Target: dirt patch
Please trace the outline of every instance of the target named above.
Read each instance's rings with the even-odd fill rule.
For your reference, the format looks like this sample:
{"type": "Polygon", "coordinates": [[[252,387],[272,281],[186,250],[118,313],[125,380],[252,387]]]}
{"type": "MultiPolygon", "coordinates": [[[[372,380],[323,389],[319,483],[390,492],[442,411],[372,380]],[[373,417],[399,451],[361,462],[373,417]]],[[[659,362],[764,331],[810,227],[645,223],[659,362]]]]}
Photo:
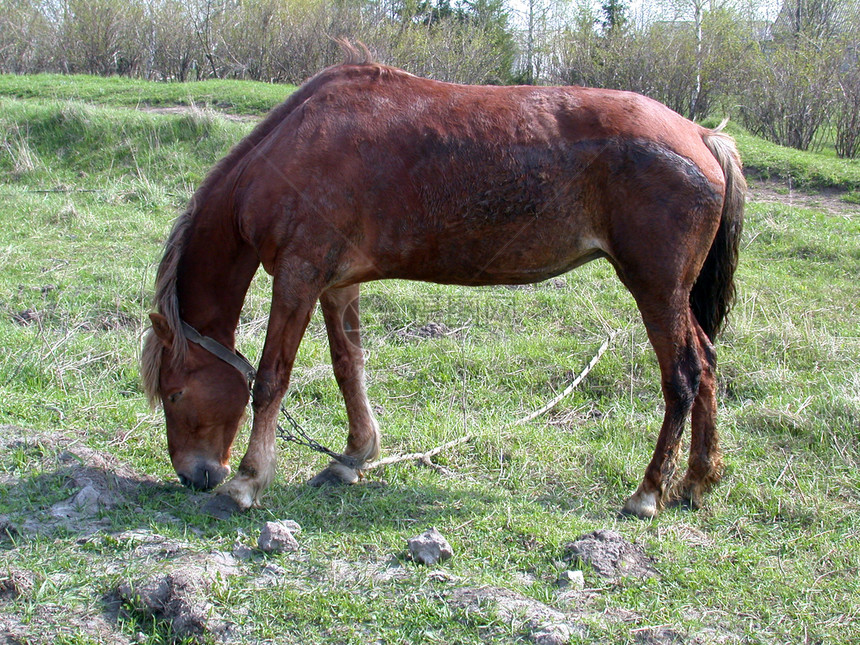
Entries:
{"type": "Polygon", "coordinates": [[[749,200],[758,203],[774,203],[808,209],[823,210],[830,213],[853,217],[860,215],[860,205],[849,203],[843,199],[844,191],[833,189],[824,189],[819,192],[812,193],[795,189],[789,184],[783,181],[774,180],[750,179],[749,186],[749,200]]]}
{"type": "Polygon", "coordinates": [[[28,595],[32,590],[35,583],[36,577],[32,572],[14,569],[10,569],[4,574],[0,574],[0,603],[11,601],[17,598],[28,595]]]}
{"type": "Polygon", "coordinates": [[[360,585],[369,582],[380,584],[406,579],[413,575],[413,571],[407,568],[394,556],[384,561],[367,561],[363,562],[334,559],[330,562],[326,572],[331,582],[337,585],[360,585]]]}
{"type": "Polygon", "coordinates": [[[11,315],[12,322],[20,326],[39,325],[43,319],[43,314],[37,310],[33,309],[27,309],[11,315]]]}
{"type": "Polygon", "coordinates": [[[0,478],[0,483],[9,499],[34,500],[27,503],[28,512],[0,518],[0,533],[27,539],[34,536],[51,534],[60,529],[85,537],[109,527],[112,521],[104,513],[122,507],[134,510],[136,500],[142,495],[153,494],[164,488],[163,484],[150,476],[139,474],[112,456],[87,447],[73,437],[27,432],[22,429],[6,426],[0,428],[0,452],[8,458],[20,459],[22,465],[18,469],[6,467],[0,478]]]}
{"type": "MultiPolygon", "coordinates": [[[[190,545],[166,539],[145,529],[109,533],[115,515],[121,510],[134,522],[139,498],[163,493],[164,485],[153,478],[139,474],[111,455],[92,449],[73,436],[31,432],[12,426],[0,426],[0,489],[9,514],[0,518],[0,535],[9,556],[38,539],[72,540],[82,547],[92,573],[97,576],[120,576],[154,561],[161,575],[177,575],[176,589],[191,588],[217,563],[217,576],[227,575],[218,556],[192,554],[190,545]],[[89,544],[97,551],[117,551],[113,556],[87,556],[89,544]],[[177,569],[190,573],[176,574],[177,569]]],[[[117,592],[114,599],[99,597],[96,589],[92,589],[92,599],[81,607],[61,607],[37,600],[34,595],[44,582],[62,586],[70,576],[63,573],[36,573],[11,565],[0,573],[0,606],[5,606],[0,621],[0,643],[53,643],[60,634],[88,642],[130,643],[116,620],[124,602],[117,592]],[[19,612],[28,607],[26,617],[19,612]]],[[[193,634],[193,625],[204,625],[192,619],[198,606],[188,602],[188,610],[169,615],[179,621],[175,632],[193,634]]],[[[162,521],[177,522],[175,517],[163,512],[159,517],[162,521]]],[[[206,624],[214,635],[225,630],[206,624]]],[[[149,512],[147,519],[159,516],[149,512]]]]}
{"type": "Polygon", "coordinates": [[[59,642],[73,642],[96,643],[115,645],[128,645],[133,642],[125,635],[116,631],[109,617],[101,615],[80,615],[69,612],[66,608],[50,604],[40,604],[35,607],[25,620],[15,615],[0,616],[0,645],[56,645],[59,636],[63,639],[59,642]]]}
{"type": "Polygon", "coordinates": [[[431,322],[418,327],[414,327],[410,325],[395,332],[395,335],[402,339],[415,340],[424,340],[440,338],[455,334],[457,330],[452,330],[442,323],[431,322]]]}
{"type": "Polygon", "coordinates": [[[115,331],[130,328],[135,328],[141,324],[139,319],[124,312],[120,311],[114,311],[100,313],[95,315],[93,321],[87,321],[81,325],[84,331],[115,331]]]}
{"type": "MultiPolygon", "coordinates": [[[[720,642],[721,632],[707,628],[695,636],[680,635],[672,625],[651,627],[645,617],[623,608],[604,606],[606,579],[593,588],[558,588],[545,603],[508,588],[470,584],[467,574],[454,576],[439,567],[430,572],[407,561],[402,553],[373,552],[372,557],[349,560],[313,552],[312,542],[298,541],[298,549],[273,557],[260,550],[253,535],[240,531],[234,537],[217,530],[211,538],[186,537],[185,531],[202,536],[204,530],[170,513],[139,508],[142,498],[170,500],[168,485],[136,472],[114,456],[88,447],[76,436],[30,432],[10,426],[0,426],[0,490],[8,515],[0,518],[0,536],[9,564],[0,569],[0,643],[55,643],[60,635],[70,642],[128,643],[156,636],[161,642],[226,643],[247,640],[247,626],[241,630],[245,599],[255,590],[287,587],[299,593],[323,594],[333,589],[355,593],[402,594],[407,585],[433,591],[425,596],[457,612],[486,632],[488,639],[511,640],[511,635],[542,645],[556,645],[588,637],[587,625],[630,623],[630,641],[659,644],[720,642]],[[91,572],[84,574],[38,568],[22,553],[31,542],[45,543],[46,538],[91,572]],[[40,589],[56,589],[73,585],[77,600],[67,607],[43,600],[40,589]],[[117,518],[124,518],[130,525],[117,530],[117,518]],[[153,523],[163,525],[162,534],[152,529],[153,523]]],[[[616,581],[622,576],[654,576],[653,561],[638,547],[611,531],[596,531],[568,545],[568,562],[584,564],[616,581]]],[[[693,545],[708,545],[708,537],[689,526],[674,527],[670,538],[680,538],[693,545]]],[[[210,496],[183,492],[183,504],[199,506],[210,496]]],[[[537,579],[525,576],[517,580],[520,585],[534,584],[537,579]]],[[[297,534],[300,528],[286,519],[282,523],[297,534]]]]}
{"type": "Polygon", "coordinates": [[[714,539],[698,528],[682,523],[664,528],[658,529],[658,534],[661,539],[670,539],[677,542],[682,542],[692,547],[713,547],[715,543],[714,539]]]}
{"type": "Polygon", "coordinates": [[[583,638],[586,633],[586,627],[560,610],[511,590],[495,587],[463,587],[452,590],[448,599],[449,604],[473,619],[494,616],[504,623],[515,626],[531,640],[539,645],[553,645],[567,643],[573,638],[583,638]]]}
{"type": "Polygon", "coordinates": [[[163,559],[148,573],[122,583],[116,588],[114,595],[122,603],[124,612],[137,614],[147,618],[168,623],[171,636],[183,642],[207,642],[213,640],[230,641],[233,629],[231,624],[207,598],[212,586],[239,572],[238,562],[230,554],[215,552],[210,554],[194,554],[188,553],[163,559]]]}
{"type": "Polygon", "coordinates": [[[216,116],[230,121],[239,122],[253,122],[260,121],[262,117],[251,115],[238,115],[232,114],[218,110],[204,109],[194,106],[167,106],[163,107],[147,106],[142,106],[136,109],[140,111],[157,114],[180,115],[184,115],[188,114],[206,116],[216,116]]]}
{"type": "Polygon", "coordinates": [[[634,630],[635,638],[635,643],[643,645],[680,645],[686,642],[682,635],[674,629],[664,626],[657,627],[648,627],[634,630]]]}

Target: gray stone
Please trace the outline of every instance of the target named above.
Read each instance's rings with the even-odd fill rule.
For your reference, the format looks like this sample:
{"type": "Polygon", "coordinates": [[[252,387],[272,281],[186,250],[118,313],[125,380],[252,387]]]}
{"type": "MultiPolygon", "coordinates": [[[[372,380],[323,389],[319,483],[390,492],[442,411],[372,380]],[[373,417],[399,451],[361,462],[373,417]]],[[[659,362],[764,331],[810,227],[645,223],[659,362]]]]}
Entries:
{"type": "Polygon", "coordinates": [[[453,551],[449,543],[438,531],[435,527],[432,527],[420,535],[407,540],[409,555],[413,561],[430,566],[449,559],[453,556],[453,551]]]}
{"type": "Polygon", "coordinates": [[[580,590],[584,589],[585,585],[584,575],[582,571],[578,570],[567,570],[560,573],[557,579],[557,586],[564,588],[568,588],[574,590],[580,590]]]}
{"type": "Polygon", "coordinates": [[[232,556],[238,560],[243,560],[247,561],[252,559],[254,554],[254,550],[250,547],[244,544],[240,543],[235,543],[232,549],[232,556]]]}
{"type": "Polygon", "coordinates": [[[299,547],[298,543],[293,534],[295,530],[301,528],[294,522],[286,521],[288,522],[266,522],[262,530],[258,539],[258,547],[263,551],[267,553],[280,553],[297,551],[299,547]]]}
{"type": "Polygon", "coordinates": [[[296,521],[288,519],[280,520],[279,523],[283,526],[289,531],[295,535],[301,532],[301,527],[296,521]]]}

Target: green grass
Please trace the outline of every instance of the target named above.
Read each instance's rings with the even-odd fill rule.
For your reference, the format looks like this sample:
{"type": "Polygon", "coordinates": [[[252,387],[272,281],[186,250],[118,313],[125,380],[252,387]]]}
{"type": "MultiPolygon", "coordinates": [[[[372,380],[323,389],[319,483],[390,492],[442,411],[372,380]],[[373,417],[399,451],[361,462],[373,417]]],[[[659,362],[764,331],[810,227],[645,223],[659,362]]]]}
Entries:
{"type": "Polygon", "coordinates": [[[775,144],[749,134],[741,127],[731,123],[726,130],[736,139],[741,150],[746,171],[757,178],[790,181],[794,188],[813,190],[833,188],[845,191],[860,191],[860,160],[838,159],[831,149],[818,152],[804,152],[775,144]]]}
{"type": "Polygon", "coordinates": [[[107,106],[133,108],[150,107],[195,106],[202,108],[211,108],[237,115],[263,115],[273,106],[281,102],[294,90],[294,86],[235,80],[210,80],[182,83],[161,83],[123,77],[106,77],[79,75],[42,74],[34,75],[14,75],[2,74],[0,78],[0,96],[43,100],[47,99],[79,101],[107,106]]]}
{"type": "MultiPolygon", "coordinates": [[[[0,542],[4,566],[38,572],[32,593],[0,605],[0,614],[37,624],[52,615],[51,639],[60,642],[97,642],[70,619],[77,615],[101,615],[103,598],[136,566],[130,546],[111,535],[142,526],[199,551],[229,550],[235,539],[251,545],[262,520],[291,517],[302,525],[300,554],[270,557],[287,572],[276,587],[255,587],[246,575],[225,579],[207,594],[214,608],[237,624],[248,642],[342,643],[521,642],[526,632],[488,611],[478,617],[452,608],[445,596],[453,584],[503,586],[564,609],[553,584],[565,543],[590,530],[609,527],[643,544],[661,572],[657,579],[609,584],[586,571],[587,585],[598,589],[585,618],[588,643],[635,642],[643,626],[664,625],[707,643],[847,643],[855,640],[860,600],[860,316],[860,222],[853,204],[839,214],[767,203],[749,205],[739,275],[740,299],[719,345],[720,426],[727,464],[726,477],[699,512],[671,508],[654,522],[620,520],[615,512],[636,486],[652,451],[661,413],[658,369],[632,299],[603,261],[580,268],[561,285],[546,283],[527,289],[472,289],[399,282],[366,284],[362,302],[371,400],[377,405],[386,454],[428,448],[470,432],[477,440],[439,455],[450,476],[406,462],[373,474],[369,483],[341,490],[310,490],[302,483],[324,465],[324,459],[291,447],[282,447],[280,474],[262,509],[221,522],[205,517],[187,492],[174,485],[160,412],[149,412],[139,385],[137,359],[156,267],[170,223],[204,173],[252,125],[227,121],[211,114],[153,115],[122,109],[136,84],[148,102],[170,103],[175,86],[85,79],[69,96],[50,89],[32,90],[33,98],[9,98],[12,76],[0,81],[0,170],[0,421],[40,433],[69,435],[155,478],[139,497],[101,517],[107,524],[99,534],[62,530],[0,542]],[[426,569],[406,562],[403,577],[378,582],[361,569],[403,559],[405,540],[433,524],[451,541],[457,555],[443,567],[457,582],[437,582],[426,569]],[[505,426],[545,402],[585,365],[612,328],[622,333],[580,387],[546,416],[515,430],[505,426]],[[438,322],[457,332],[442,338],[416,341],[401,330],[438,322]],[[349,579],[332,575],[340,562],[356,573],[349,579]]],[[[344,440],[346,416],[330,369],[322,319],[317,313],[302,344],[287,405],[320,442],[338,448],[344,440]]],[[[49,506],[69,496],[56,448],[35,442],[0,455],[0,513],[17,523],[46,516],[49,506]]],[[[269,279],[261,274],[253,285],[240,324],[239,345],[252,358],[259,356],[268,306],[269,279]]],[[[158,644],[172,638],[164,624],[131,614],[116,628],[127,637],[158,644]]],[[[829,186],[857,187],[858,162],[820,166],[829,186]]],[[[783,152],[737,132],[748,168],[783,152]]],[[[793,152],[786,173],[814,173],[820,157],[793,152]]],[[[248,85],[249,105],[269,91],[269,86],[248,85]]],[[[235,451],[238,459],[248,438],[244,428],[235,451]]]]}

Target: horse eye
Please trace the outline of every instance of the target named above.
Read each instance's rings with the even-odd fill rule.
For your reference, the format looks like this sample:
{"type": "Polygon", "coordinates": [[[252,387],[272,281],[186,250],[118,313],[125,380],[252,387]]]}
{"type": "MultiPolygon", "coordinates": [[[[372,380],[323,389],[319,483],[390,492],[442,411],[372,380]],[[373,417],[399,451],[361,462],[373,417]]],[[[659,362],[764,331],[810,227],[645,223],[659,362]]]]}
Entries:
{"type": "Polygon", "coordinates": [[[181,397],[183,395],[183,391],[178,391],[168,396],[168,400],[172,403],[176,403],[181,397]]]}

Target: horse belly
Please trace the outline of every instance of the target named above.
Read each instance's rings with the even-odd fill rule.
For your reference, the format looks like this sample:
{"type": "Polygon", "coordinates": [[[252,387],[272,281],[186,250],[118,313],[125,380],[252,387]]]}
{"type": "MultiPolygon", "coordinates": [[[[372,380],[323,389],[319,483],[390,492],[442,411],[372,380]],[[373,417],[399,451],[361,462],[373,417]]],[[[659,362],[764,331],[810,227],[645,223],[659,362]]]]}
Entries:
{"type": "Polygon", "coordinates": [[[557,275],[604,254],[604,221],[590,204],[602,202],[595,195],[592,144],[587,144],[572,151],[559,148],[459,151],[457,155],[431,156],[410,168],[409,175],[398,185],[410,187],[399,192],[397,215],[389,216],[381,238],[382,252],[393,259],[392,266],[398,277],[471,285],[535,282],[557,275]],[[591,164],[592,173],[582,172],[591,164]]]}
{"type": "Polygon", "coordinates": [[[445,283],[469,285],[516,284],[536,282],[564,273],[584,263],[605,255],[600,241],[590,236],[580,236],[565,228],[536,231],[540,222],[528,221],[517,227],[498,227],[492,231],[456,227],[447,235],[441,235],[420,245],[416,245],[407,262],[402,264],[398,277],[445,283]]]}

